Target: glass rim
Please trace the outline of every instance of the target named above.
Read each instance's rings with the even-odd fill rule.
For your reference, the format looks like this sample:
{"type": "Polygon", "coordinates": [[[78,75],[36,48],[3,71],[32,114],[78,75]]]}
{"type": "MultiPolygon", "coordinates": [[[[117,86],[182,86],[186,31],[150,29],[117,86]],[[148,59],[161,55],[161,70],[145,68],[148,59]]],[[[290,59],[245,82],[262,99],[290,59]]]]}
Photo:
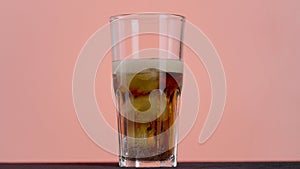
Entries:
{"type": "Polygon", "coordinates": [[[111,16],[110,17],[110,22],[112,22],[116,20],[123,19],[140,19],[142,16],[147,17],[153,17],[164,16],[168,19],[177,19],[181,21],[183,21],[185,20],[185,16],[178,14],[168,13],[152,12],[144,12],[142,13],[127,13],[119,14],[111,16]]]}

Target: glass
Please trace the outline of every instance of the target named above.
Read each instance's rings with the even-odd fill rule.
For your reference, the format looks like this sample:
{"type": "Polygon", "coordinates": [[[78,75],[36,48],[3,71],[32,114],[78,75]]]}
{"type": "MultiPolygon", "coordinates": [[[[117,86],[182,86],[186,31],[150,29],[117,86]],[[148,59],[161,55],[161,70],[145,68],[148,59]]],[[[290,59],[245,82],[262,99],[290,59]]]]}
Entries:
{"type": "Polygon", "coordinates": [[[182,43],[184,20],[183,16],[171,14],[153,13],[141,13],[137,14],[124,14],[110,17],[110,22],[113,47],[113,61],[112,65],[113,73],[113,84],[116,101],[119,138],[119,163],[120,167],[176,167],[177,161],[178,114],[182,84],[183,65],[181,53],[182,53],[182,43]]]}

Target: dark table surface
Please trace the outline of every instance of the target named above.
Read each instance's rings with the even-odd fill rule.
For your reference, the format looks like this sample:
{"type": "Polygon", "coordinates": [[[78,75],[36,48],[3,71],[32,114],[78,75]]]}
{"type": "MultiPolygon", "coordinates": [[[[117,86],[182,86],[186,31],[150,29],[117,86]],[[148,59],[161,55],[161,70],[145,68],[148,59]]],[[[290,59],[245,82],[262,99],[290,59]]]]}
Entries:
{"type": "MultiPolygon", "coordinates": [[[[300,169],[300,162],[179,162],[178,165],[177,169],[192,169],[196,168],[205,169],[300,169]]],[[[115,169],[119,168],[117,163],[0,163],[0,169],[10,168],[17,169],[103,169],[115,169]]]]}

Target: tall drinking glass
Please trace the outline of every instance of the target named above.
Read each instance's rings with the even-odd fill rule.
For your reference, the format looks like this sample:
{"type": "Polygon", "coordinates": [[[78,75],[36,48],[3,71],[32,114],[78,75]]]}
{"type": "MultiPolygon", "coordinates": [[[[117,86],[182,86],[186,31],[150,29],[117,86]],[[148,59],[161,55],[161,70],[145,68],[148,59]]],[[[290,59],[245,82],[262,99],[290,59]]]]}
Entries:
{"type": "Polygon", "coordinates": [[[177,161],[178,114],[182,84],[183,65],[181,53],[182,53],[182,43],[184,20],[183,16],[171,14],[153,13],[140,13],[136,14],[127,14],[112,16],[110,20],[113,48],[113,61],[112,65],[113,73],[113,85],[115,94],[117,111],[119,139],[119,165],[122,167],[176,167],[177,161]]]}

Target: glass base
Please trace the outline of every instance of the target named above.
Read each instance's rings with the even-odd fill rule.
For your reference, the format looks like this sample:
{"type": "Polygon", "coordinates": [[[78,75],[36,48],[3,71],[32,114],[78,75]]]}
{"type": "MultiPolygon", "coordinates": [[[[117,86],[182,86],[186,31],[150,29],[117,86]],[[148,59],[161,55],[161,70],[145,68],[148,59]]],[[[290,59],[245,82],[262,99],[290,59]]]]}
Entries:
{"type": "Polygon", "coordinates": [[[173,154],[169,159],[162,161],[148,161],[136,160],[132,161],[132,160],[125,159],[125,157],[120,157],[119,160],[119,166],[122,167],[176,167],[177,165],[177,160],[175,156],[173,154]]]}

